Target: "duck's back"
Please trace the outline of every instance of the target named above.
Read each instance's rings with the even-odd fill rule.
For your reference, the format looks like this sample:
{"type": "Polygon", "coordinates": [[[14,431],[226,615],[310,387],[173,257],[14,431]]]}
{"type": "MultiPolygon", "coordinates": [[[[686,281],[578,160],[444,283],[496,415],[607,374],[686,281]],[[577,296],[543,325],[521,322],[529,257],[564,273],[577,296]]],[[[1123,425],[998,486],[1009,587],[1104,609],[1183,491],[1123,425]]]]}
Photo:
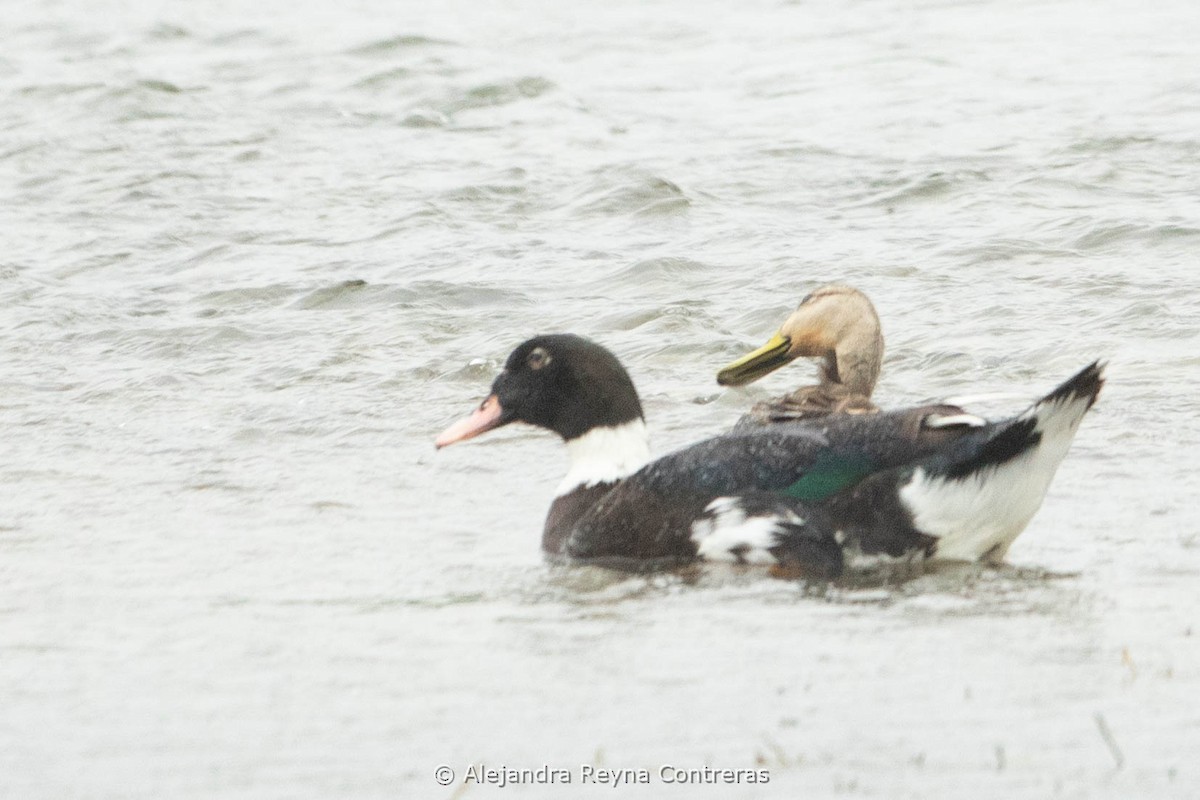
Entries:
{"type": "Polygon", "coordinates": [[[755,403],[747,413],[741,417],[735,426],[735,430],[748,430],[765,425],[818,419],[833,414],[874,414],[879,412],[879,408],[873,404],[868,396],[850,391],[844,384],[827,382],[821,384],[803,387],[785,395],[755,403]]]}

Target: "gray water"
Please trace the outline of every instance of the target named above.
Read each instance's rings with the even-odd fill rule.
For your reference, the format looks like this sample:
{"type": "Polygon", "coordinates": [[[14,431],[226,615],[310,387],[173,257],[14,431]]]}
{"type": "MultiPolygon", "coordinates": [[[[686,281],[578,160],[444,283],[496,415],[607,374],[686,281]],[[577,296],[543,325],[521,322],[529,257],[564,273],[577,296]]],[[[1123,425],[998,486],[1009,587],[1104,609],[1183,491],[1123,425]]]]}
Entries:
{"type": "Polygon", "coordinates": [[[1200,14],[1191,0],[1158,2],[644,2],[256,3],[11,3],[0,26],[0,330],[6,355],[0,385],[0,797],[22,798],[641,797],[1194,797],[1200,794],[1200,514],[1195,507],[1200,315],[1200,14]],[[885,406],[977,391],[1037,395],[1096,357],[1110,361],[1109,382],[1033,522],[1000,569],[960,566],[814,586],[718,568],[642,577],[542,563],[540,522],[565,465],[561,444],[541,432],[513,428],[435,455],[431,437],[478,402],[510,349],[533,333],[568,330],[598,339],[621,356],[641,389],[658,453],[725,429],[755,400],[811,378],[799,364],[748,390],[719,390],[714,370],[764,340],[806,291],[834,279],[867,290],[883,316],[889,351],[877,397],[885,406]],[[572,787],[464,785],[467,765],[571,769],[572,787]],[[661,767],[769,770],[767,785],[664,786],[661,767]],[[651,786],[579,786],[581,765],[651,771],[651,786]],[[447,789],[433,779],[443,763],[458,773],[447,789]]]}

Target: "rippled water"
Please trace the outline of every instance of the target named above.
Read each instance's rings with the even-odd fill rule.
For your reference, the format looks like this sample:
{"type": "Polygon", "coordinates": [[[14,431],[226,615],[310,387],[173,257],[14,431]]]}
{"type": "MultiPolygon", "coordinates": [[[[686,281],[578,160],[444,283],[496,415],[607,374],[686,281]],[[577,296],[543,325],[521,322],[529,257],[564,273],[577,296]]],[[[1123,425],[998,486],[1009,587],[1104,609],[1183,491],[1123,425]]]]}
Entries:
{"type": "MultiPolygon", "coordinates": [[[[0,795],[24,798],[476,797],[518,789],[433,782],[438,764],[571,768],[768,768],[766,787],[627,787],[621,796],[1182,797],[1200,793],[1197,477],[1200,187],[1199,17],[1192,2],[684,2],[387,4],[88,3],[50,0],[10,8],[0,31],[0,322],[7,362],[0,374],[0,720],[0,795]],[[889,406],[947,394],[1043,391],[1097,356],[1111,361],[1109,383],[1036,518],[1002,569],[960,567],[813,587],[717,569],[645,577],[543,565],[538,548],[541,519],[564,464],[560,445],[538,431],[512,430],[435,455],[430,438],[479,399],[509,349],[531,334],[566,329],[599,339],[622,356],[642,390],[658,452],[724,429],[754,400],[810,377],[796,366],[748,392],[719,390],[714,369],[764,338],[805,292],[830,279],[856,284],[877,300],[889,345],[878,399],[889,406]]],[[[610,787],[523,789],[522,797],[614,791],[610,787]]]]}

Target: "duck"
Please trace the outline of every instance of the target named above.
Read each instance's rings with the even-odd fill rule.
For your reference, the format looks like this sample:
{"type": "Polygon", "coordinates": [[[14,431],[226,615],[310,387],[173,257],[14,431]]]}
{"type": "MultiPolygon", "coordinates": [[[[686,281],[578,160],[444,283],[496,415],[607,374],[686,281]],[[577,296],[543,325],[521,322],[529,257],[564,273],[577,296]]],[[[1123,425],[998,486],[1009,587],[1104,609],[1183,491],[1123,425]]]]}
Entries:
{"type": "Polygon", "coordinates": [[[717,378],[719,385],[740,386],[757,380],[800,357],[819,358],[818,384],[800,388],[786,395],[758,402],[736,424],[741,427],[810,419],[833,413],[865,414],[880,411],[871,398],[881,370],[884,348],[881,322],[873,303],[862,291],[848,285],[830,284],[819,287],[805,297],[766,344],[721,369],[717,378]]]}
{"type": "Polygon", "coordinates": [[[433,442],[439,450],[518,422],[546,429],[563,439],[570,459],[567,474],[557,488],[543,527],[542,548],[551,559],[638,570],[655,569],[698,561],[762,565],[781,575],[835,579],[858,556],[997,561],[1034,516],[1086,413],[1096,401],[1103,383],[1103,364],[1093,362],[1017,416],[994,422],[933,406],[915,415],[911,409],[869,414],[830,414],[818,419],[726,432],[651,460],[644,412],[632,379],[616,357],[601,345],[571,333],[531,337],[511,352],[485,399],[466,417],[446,428],[433,442]]]}

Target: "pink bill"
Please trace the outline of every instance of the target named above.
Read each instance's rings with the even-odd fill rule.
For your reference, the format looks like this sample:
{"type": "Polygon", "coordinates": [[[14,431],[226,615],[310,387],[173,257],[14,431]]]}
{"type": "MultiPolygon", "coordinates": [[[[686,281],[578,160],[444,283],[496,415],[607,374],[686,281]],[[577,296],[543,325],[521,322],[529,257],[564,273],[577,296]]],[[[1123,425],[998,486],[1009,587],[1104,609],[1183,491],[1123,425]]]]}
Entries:
{"type": "Polygon", "coordinates": [[[491,394],[481,405],[467,417],[451,425],[436,438],[435,445],[438,449],[462,441],[472,438],[497,426],[503,410],[496,396],[491,394]]]}

